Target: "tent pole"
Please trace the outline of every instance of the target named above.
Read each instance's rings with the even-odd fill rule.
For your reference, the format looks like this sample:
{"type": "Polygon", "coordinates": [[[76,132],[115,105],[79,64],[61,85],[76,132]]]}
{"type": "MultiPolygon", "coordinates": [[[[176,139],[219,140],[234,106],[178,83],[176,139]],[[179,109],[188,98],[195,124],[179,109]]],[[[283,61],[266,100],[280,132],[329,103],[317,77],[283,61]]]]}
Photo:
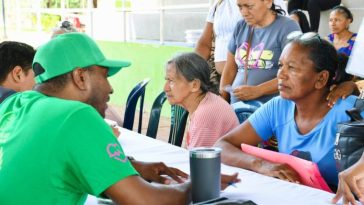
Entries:
{"type": "Polygon", "coordinates": [[[5,4],[4,0],[2,0],[2,10],[3,24],[4,29],[3,30],[4,37],[6,40],[7,37],[6,26],[5,11],[5,4]]]}

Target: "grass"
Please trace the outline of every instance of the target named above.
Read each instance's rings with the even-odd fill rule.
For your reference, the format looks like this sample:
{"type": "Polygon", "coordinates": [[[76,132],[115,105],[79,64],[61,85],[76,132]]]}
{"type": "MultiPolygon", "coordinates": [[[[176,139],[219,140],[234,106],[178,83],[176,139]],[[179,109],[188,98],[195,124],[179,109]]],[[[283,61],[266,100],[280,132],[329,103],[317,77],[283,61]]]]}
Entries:
{"type": "MultiPolygon", "coordinates": [[[[114,89],[114,93],[111,97],[110,103],[119,106],[124,106],[126,102],[128,94],[136,84],[146,78],[150,78],[151,79],[146,88],[146,92],[144,110],[149,112],[154,100],[163,89],[164,84],[165,64],[168,60],[178,53],[192,51],[193,49],[188,47],[174,46],[169,46],[149,44],[134,43],[114,42],[98,41],[98,43],[105,55],[109,58],[114,59],[127,60],[133,63],[131,66],[123,69],[118,73],[109,79],[114,89]]],[[[162,115],[169,116],[169,112],[167,112],[163,109],[162,115]]]]}

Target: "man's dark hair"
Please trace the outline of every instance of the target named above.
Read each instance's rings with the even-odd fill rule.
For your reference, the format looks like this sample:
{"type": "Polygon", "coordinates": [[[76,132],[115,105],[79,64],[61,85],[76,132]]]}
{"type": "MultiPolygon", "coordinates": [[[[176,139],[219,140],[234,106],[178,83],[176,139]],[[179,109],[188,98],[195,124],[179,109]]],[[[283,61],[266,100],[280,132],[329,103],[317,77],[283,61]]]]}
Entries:
{"type": "MultiPolygon", "coordinates": [[[[57,92],[65,87],[69,80],[72,72],[71,70],[70,72],[63,74],[47,80],[48,81],[43,82],[40,84],[38,85],[43,85],[41,86],[47,89],[47,91],[54,93],[52,92],[57,92]]],[[[37,89],[38,83],[35,88],[37,89]]]]}
{"type": "Polygon", "coordinates": [[[5,41],[1,43],[0,44],[0,83],[4,82],[7,76],[16,66],[21,66],[25,73],[27,73],[32,67],[32,62],[36,51],[33,47],[27,44],[19,42],[13,41],[5,41]]]}
{"type": "MultiPolygon", "coordinates": [[[[35,90],[46,90],[53,93],[57,92],[63,89],[67,84],[71,77],[73,71],[72,71],[65,73],[47,80],[35,86],[35,90]]],[[[93,66],[89,66],[82,69],[89,71],[93,71],[94,67],[93,66]]]]}

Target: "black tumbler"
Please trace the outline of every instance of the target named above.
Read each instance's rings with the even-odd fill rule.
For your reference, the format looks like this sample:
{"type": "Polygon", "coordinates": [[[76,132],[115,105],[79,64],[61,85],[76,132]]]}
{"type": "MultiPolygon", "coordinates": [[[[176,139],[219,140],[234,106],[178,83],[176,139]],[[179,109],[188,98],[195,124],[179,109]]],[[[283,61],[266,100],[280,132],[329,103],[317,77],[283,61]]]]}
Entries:
{"type": "Polygon", "coordinates": [[[221,149],[213,147],[209,148],[200,147],[190,150],[190,174],[192,185],[192,199],[193,203],[197,203],[203,201],[214,199],[219,197],[220,195],[221,178],[220,174],[221,170],[221,149]]]}

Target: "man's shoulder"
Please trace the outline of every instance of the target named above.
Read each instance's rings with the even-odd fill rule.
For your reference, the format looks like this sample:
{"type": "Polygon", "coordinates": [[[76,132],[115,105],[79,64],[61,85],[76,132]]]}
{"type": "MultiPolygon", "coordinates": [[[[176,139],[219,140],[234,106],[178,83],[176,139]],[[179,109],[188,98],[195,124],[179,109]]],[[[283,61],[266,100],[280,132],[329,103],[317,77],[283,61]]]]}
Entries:
{"type": "Polygon", "coordinates": [[[6,98],[15,93],[16,93],[14,90],[10,89],[0,86],[0,103],[4,101],[6,98]]]}
{"type": "Polygon", "coordinates": [[[43,104],[40,106],[44,107],[48,107],[56,112],[60,113],[68,114],[66,113],[70,114],[78,112],[86,113],[93,112],[96,110],[91,106],[85,103],[79,101],[63,99],[62,98],[50,97],[46,97],[44,100],[43,104]]]}
{"type": "Polygon", "coordinates": [[[4,109],[11,108],[12,110],[17,109],[22,109],[26,107],[28,111],[32,110],[34,111],[36,110],[42,112],[47,111],[43,114],[47,116],[47,113],[53,114],[60,113],[68,113],[79,110],[92,107],[88,105],[79,101],[69,100],[48,96],[36,91],[26,91],[18,93],[5,102],[4,103],[4,109]]]}
{"type": "Polygon", "coordinates": [[[15,91],[11,89],[0,86],[0,95],[3,93],[11,92],[15,93],[15,91]]]}

